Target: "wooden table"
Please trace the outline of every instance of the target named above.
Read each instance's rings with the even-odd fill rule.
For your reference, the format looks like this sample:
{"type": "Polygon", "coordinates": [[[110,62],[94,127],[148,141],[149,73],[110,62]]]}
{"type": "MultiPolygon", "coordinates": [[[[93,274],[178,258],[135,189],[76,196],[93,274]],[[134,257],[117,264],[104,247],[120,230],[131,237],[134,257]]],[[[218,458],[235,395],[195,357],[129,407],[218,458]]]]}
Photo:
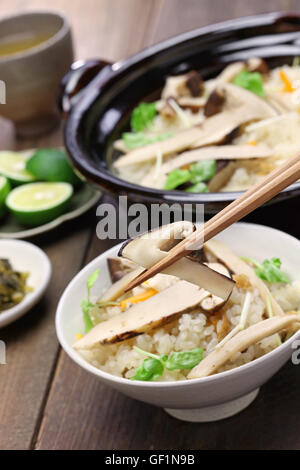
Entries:
{"type": "MultiPolygon", "coordinates": [[[[0,449],[238,449],[299,449],[300,443],[298,420],[300,412],[299,397],[300,376],[298,367],[288,364],[262,389],[258,397],[250,407],[235,417],[220,422],[208,424],[191,424],[178,421],[170,417],[162,410],[130,399],[106,387],[71,362],[58,346],[54,325],[55,310],[60,295],[73,276],[88,262],[111,245],[97,240],[95,233],[95,209],[83,218],[33,241],[49,255],[53,268],[53,277],[46,295],[39,305],[16,323],[0,331],[0,338],[7,343],[7,365],[0,366],[0,449]]],[[[96,0],[51,0],[51,7],[65,11],[72,23],[77,58],[101,57],[113,61],[136,52],[146,46],[181,32],[214,22],[245,15],[286,9],[297,10],[298,0],[250,0],[96,0]]],[[[298,201],[285,203],[281,203],[268,210],[261,210],[249,219],[280,228],[300,238],[298,201]]],[[[0,148],[23,148],[46,145],[58,145],[63,141],[60,129],[43,139],[16,142],[11,124],[0,120],[0,148]]],[[[0,16],[21,10],[49,6],[47,0],[11,0],[0,4],[0,16]]]]}

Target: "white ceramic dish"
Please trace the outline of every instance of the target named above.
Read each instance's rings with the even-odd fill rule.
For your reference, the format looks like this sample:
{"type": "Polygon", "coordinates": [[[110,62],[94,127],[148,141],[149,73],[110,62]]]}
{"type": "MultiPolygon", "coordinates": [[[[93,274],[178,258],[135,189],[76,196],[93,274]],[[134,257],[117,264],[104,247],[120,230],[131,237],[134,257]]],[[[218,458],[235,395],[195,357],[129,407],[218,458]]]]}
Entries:
{"type": "MultiPolygon", "coordinates": [[[[82,314],[80,310],[80,302],[86,295],[86,281],[88,277],[96,268],[100,268],[101,275],[94,288],[96,293],[101,291],[110,284],[109,276],[106,262],[107,257],[117,255],[119,245],[109,250],[92,261],[73,279],[64,292],[59,303],[56,316],[56,326],[58,338],[66,353],[80,366],[90,373],[96,376],[104,383],[133,398],[158,406],[165,408],[167,412],[179,419],[190,421],[212,421],[225,418],[239,412],[251,403],[257,395],[260,386],[269,380],[289,359],[292,353],[292,344],[295,338],[300,338],[300,331],[279,347],[262,357],[241,367],[204,378],[187,381],[171,382],[146,382],[132,381],[111,375],[100,370],[86,362],[72,347],[76,333],[83,331],[82,314]]],[[[283,262],[285,271],[295,280],[299,277],[300,255],[300,241],[285,233],[265,226],[242,223],[238,223],[220,234],[217,238],[232,247],[237,254],[252,257],[261,260],[275,256],[280,257],[283,262]]]]}
{"type": "Polygon", "coordinates": [[[14,269],[20,271],[27,272],[29,273],[28,282],[27,280],[28,286],[32,287],[33,291],[28,293],[20,303],[11,308],[0,313],[0,328],[1,328],[11,323],[19,318],[29,311],[41,298],[45,291],[49,283],[51,276],[51,264],[49,259],[45,253],[38,247],[30,243],[19,240],[0,240],[0,258],[8,258],[14,269]]]}

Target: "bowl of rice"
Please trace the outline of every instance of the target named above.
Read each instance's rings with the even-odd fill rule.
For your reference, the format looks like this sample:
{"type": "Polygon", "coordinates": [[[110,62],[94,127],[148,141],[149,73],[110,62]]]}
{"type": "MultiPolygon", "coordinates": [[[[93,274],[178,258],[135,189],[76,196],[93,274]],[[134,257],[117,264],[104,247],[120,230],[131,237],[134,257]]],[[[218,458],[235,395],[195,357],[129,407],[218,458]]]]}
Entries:
{"type": "MultiPolygon", "coordinates": [[[[186,296],[192,297],[194,293],[182,289],[199,287],[170,275],[158,274],[131,292],[115,294],[114,301],[105,293],[111,292],[111,259],[116,261],[120,246],[116,246],[97,257],[75,276],[62,295],[56,312],[56,329],[60,344],[73,361],[107,385],[135,399],[161,407],[178,419],[201,422],[218,420],[234,415],[249,405],[256,398],[260,387],[274,375],[292,356],[294,340],[300,337],[298,317],[300,306],[300,242],[288,234],[265,226],[238,222],[214,238],[211,245],[207,244],[205,265],[213,267],[218,263],[227,266],[233,285],[229,299],[225,301],[215,296],[207,297],[203,300],[219,299],[218,309],[215,305],[209,307],[201,301],[189,308],[184,304],[186,296]],[[152,318],[152,327],[140,327],[134,322],[129,329],[129,321],[137,322],[140,314],[158,315],[160,310],[166,317],[173,301],[178,307],[176,315],[170,316],[169,322],[161,322],[159,318],[152,318]],[[262,331],[277,320],[291,322],[282,324],[280,328],[262,331]],[[169,290],[172,298],[165,307],[159,298],[169,290]],[[127,321],[127,331],[122,333],[122,324],[127,321]],[[224,257],[216,250],[224,246],[224,257]],[[238,273],[240,264],[248,267],[238,273]]],[[[125,276],[134,271],[130,260],[125,266],[125,276]]],[[[117,268],[117,272],[118,282],[122,279],[117,268]]]]}

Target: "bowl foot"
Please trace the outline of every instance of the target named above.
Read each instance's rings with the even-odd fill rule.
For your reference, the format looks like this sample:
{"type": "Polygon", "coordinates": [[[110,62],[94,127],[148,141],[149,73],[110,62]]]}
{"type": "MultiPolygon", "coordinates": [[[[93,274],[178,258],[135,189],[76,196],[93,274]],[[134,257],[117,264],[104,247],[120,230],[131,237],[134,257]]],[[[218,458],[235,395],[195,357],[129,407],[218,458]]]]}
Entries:
{"type": "Polygon", "coordinates": [[[173,417],[183,421],[192,422],[211,422],[221,420],[232,416],[238,413],[243,410],[247,407],[254,401],[258,394],[260,388],[258,388],[248,394],[231,401],[221,404],[214,406],[210,406],[197,409],[175,409],[165,408],[166,412],[173,417]]]}

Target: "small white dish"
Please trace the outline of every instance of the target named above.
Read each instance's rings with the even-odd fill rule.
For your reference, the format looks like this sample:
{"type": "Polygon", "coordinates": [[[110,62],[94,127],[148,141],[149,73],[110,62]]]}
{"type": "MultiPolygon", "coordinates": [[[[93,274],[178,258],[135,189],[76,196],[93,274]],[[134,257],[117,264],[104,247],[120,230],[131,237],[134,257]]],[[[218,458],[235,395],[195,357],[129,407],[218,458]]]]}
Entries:
{"type": "MultiPolygon", "coordinates": [[[[114,376],[98,369],[84,360],[72,347],[76,333],[84,331],[80,302],[86,295],[86,282],[88,277],[95,269],[99,268],[101,273],[94,288],[94,292],[101,292],[110,285],[106,258],[117,255],[120,245],[107,251],[96,258],[77,274],[65,290],[58,305],[56,316],[56,327],[58,338],[63,348],[70,357],[81,367],[98,378],[105,384],[131,397],[163,408],[174,417],[185,421],[198,422],[216,421],[233,415],[245,408],[255,399],[260,387],[272,377],[289,359],[293,353],[292,345],[293,341],[300,338],[300,330],[288,340],[271,352],[243,366],[224,372],[203,378],[176,382],[148,382],[132,381],[114,376]]],[[[293,281],[299,278],[300,254],[300,241],[286,233],[261,225],[242,223],[237,223],[226,230],[216,237],[231,247],[237,255],[255,258],[261,260],[275,256],[281,259],[285,270],[293,281]]]]}
{"type": "Polygon", "coordinates": [[[49,283],[51,276],[51,264],[49,259],[45,253],[39,248],[31,243],[19,240],[8,240],[2,239],[0,242],[0,258],[7,258],[11,263],[14,270],[30,273],[26,284],[33,289],[32,292],[27,293],[22,301],[13,307],[0,313],[0,328],[4,327],[18,319],[30,310],[42,297],[49,283]]]}

